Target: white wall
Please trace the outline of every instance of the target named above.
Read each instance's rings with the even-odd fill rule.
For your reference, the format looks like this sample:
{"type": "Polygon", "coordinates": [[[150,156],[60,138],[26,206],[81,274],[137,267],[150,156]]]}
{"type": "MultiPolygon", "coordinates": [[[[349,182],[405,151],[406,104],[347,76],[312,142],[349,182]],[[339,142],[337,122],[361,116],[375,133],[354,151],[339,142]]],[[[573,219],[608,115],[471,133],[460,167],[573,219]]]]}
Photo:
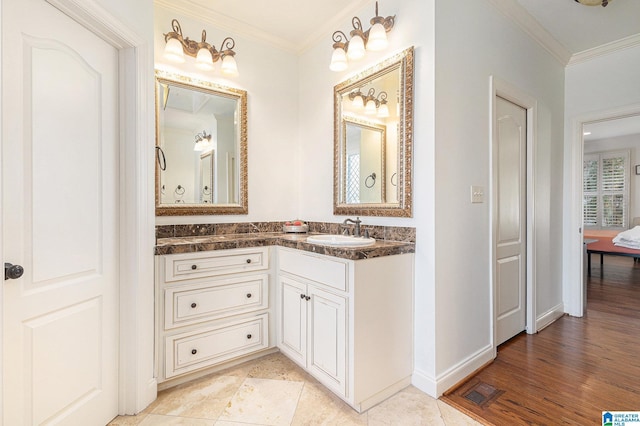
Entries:
{"type": "Polygon", "coordinates": [[[636,217],[640,217],[640,175],[635,175],[635,166],[640,164],[640,134],[628,135],[612,138],[608,138],[589,141],[584,143],[584,154],[610,151],[629,150],[630,156],[629,160],[630,170],[629,193],[630,197],[629,204],[629,222],[631,225],[631,220],[636,217]]]}
{"type": "MultiPolygon", "coordinates": [[[[537,319],[548,312],[562,309],[561,277],[562,179],[564,67],[500,13],[487,0],[436,1],[436,69],[435,222],[436,272],[434,293],[437,325],[435,340],[436,355],[434,377],[438,394],[471,372],[469,368],[480,364],[492,352],[491,305],[492,294],[490,245],[491,241],[491,218],[490,197],[482,204],[470,204],[470,185],[481,185],[490,195],[491,181],[490,158],[490,76],[494,76],[513,85],[537,100],[538,113],[537,117],[534,178],[536,263],[537,319]]],[[[430,370],[417,359],[416,369],[430,370]]]]}
{"type": "Polygon", "coordinates": [[[298,174],[299,161],[297,156],[298,100],[298,60],[296,55],[230,32],[217,29],[211,24],[156,7],[154,19],[155,64],[157,68],[248,91],[248,187],[249,215],[218,215],[204,216],[156,217],[157,225],[225,222],[274,221],[291,219],[297,210],[298,174]],[[218,72],[205,73],[194,67],[194,58],[186,57],[186,64],[176,64],[166,61],[162,56],[165,43],[163,34],[171,30],[171,20],[178,19],[185,37],[199,40],[203,29],[207,30],[207,40],[219,50],[221,41],[229,35],[236,41],[236,58],[240,76],[235,78],[225,78],[218,72]]]}

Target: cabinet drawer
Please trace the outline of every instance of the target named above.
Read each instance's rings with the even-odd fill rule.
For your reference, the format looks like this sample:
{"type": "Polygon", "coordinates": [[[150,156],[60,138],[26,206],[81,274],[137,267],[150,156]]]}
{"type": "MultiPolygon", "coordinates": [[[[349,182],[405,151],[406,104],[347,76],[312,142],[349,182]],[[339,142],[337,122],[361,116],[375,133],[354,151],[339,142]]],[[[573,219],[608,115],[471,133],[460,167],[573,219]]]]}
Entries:
{"type": "Polygon", "coordinates": [[[268,269],[268,247],[261,248],[239,249],[203,252],[202,254],[194,253],[171,255],[165,256],[165,281],[170,282],[195,278],[208,277],[234,273],[263,270],[268,269]]]}
{"type": "Polygon", "coordinates": [[[209,327],[202,330],[165,337],[165,377],[170,378],[199,369],[209,367],[228,360],[260,350],[268,347],[268,313],[259,316],[214,327],[209,327]]]}
{"type": "Polygon", "coordinates": [[[172,329],[178,327],[207,321],[227,316],[251,312],[268,308],[268,275],[263,274],[197,284],[176,286],[165,288],[164,293],[165,314],[164,323],[165,329],[172,329]]]}
{"type": "Polygon", "coordinates": [[[347,264],[342,262],[314,256],[299,252],[295,252],[284,250],[279,250],[279,269],[286,272],[317,282],[321,283],[333,288],[343,291],[347,291],[347,278],[348,268],[347,264]]]}

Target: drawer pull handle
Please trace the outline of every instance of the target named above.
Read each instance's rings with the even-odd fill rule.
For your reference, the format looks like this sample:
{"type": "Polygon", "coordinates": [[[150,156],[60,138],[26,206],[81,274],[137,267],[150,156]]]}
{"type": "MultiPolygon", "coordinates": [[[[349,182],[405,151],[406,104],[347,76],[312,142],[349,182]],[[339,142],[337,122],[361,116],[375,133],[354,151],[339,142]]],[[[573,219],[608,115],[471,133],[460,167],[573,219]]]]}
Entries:
{"type": "Polygon", "coordinates": [[[192,309],[193,308],[196,308],[197,306],[197,305],[195,302],[190,305],[192,309]]]}
{"type": "Polygon", "coordinates": [[[195,264],[194,263],[191,267],[192,270],[196,270],[197,269],[197,265],[195,264]]]}
{"type": "Polygon", "coordinates": [[[252,337],[252,335],[251,334],[247,334],[247,339],[251,339],[252,337]]]}
{"type": "Polygon", "coordinates": [[[196,349],[192,349],[191,353],[193,354],[191,355],[195,355],[197,352],[197,350],[196,349]]]}
{"type": "Polygon", "coordinates": [[[253,261],[249,258],[247,260],[246,258],[246,263],[249,264],[253,261]]]}
{"type": "Polygon", "coordinates": [[[251,293],[247,293],[246,296],[247,298],[251,298],[252,296],[252,294],[251,293]]]}

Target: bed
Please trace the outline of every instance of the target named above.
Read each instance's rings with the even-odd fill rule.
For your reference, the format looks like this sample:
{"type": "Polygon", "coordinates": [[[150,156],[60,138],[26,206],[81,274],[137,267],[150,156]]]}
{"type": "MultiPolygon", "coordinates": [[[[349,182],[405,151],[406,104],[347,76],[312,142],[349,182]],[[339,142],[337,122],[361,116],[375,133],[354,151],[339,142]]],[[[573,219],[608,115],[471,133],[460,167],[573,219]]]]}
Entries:
{"type": "Polygon", "coordinates": [[[612,239],[621,231],[599,230],[585,230],[584,237],[587,253],[587,265],[588,275],[591,275],[591,254],[599,254],[601,269],[604,261],[604,255],[610,255],[632,257],[636,261],[640,260],[640,250],[633,249],[614,245],[612,239]]]}

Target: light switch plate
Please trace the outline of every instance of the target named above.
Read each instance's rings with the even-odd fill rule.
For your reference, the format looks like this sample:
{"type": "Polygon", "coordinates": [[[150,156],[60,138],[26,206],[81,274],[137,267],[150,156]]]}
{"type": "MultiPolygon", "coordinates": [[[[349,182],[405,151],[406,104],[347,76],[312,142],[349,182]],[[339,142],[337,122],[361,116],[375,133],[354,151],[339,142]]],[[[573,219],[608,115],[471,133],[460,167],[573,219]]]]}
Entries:
{"type": "Polygon", "coordinates": [[[483,203],[484,201],[484,187],[480,186],[471,186],[471,202],[474,203],[483,203]]]}

